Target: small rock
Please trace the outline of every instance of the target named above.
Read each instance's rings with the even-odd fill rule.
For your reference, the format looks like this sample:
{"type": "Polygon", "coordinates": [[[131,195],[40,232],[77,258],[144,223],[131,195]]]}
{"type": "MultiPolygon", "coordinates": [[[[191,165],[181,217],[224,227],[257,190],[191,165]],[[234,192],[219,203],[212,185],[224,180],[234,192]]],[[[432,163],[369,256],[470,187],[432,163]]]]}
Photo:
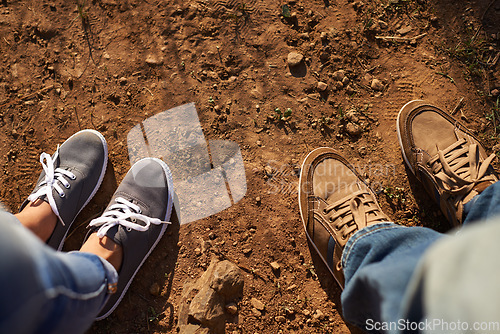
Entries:
{"type": "Polygon", "coordinates": [[[345,71],[343,70],[337,70],[339,71],[335,71],[332,75],[332,78],[337,81],[342,81],[344,79],[345,75],[345,71]]]}
{"type": "Polygon", "coordinates": [[[353,89],[351,85],[348,85],[345,90],[348,95],[352,95],[352,94],[356,93],[356,90],[354,88],[353,89]]]}
{"type": "Polygon", "coordinates": [[[308,309],[304,309],[302,312],[305,316],[309,316],[310,315],[310,311],[308,309]]]}
{"type": "Polygon", "coordinates": [[[272,167],[268,165],[265,167],[265,171],[268,176],[272,176],[274,174],[273,171],[272,167]]]}
{"type": "Polygon", "coordinates": [[[258,146],[262,146],[262,141],[258,140],[257,139],[256,143],[258,146]]]}
{"type": "Polygon", "coordinates": [[[491,95],[494,97],[496,97],[500,95],[500,90],[498,89],[494,89],[491,91],[491,95]]]}
{"type": "Polygon", "coordinates": [[[276,322],[283,323],[287,322],[286,321],[286,318],[285,317],[280,315],[281,316],[276,316],[275,318],[276,322]]]}
{"type": "Polygon", "coordinates": [[[252,250],[251,248],[245,248],[241,251],[245,254],[243,255],[247,255],[245,256],[251,255],[249,254],[253,251],[252,250]]]}
{"type": "Polygon", "coordinates": [[[304,57],[301,53],[295,52],[291,52],[288,54],[287,61],[288,65],[291,67],[297,66],[298,65],[302,62],[304,57]]]}
{"type": "Polygon", "coordinates": [[[310,37],[308,33],[306,32],[304,33],[299,34],[299,36],[300,38],[308,40],[310,37]]]}
{"type": "Polygon", "coordinates": [[[407,27],[403,27],[397,30],[396,32],[400,34],[400,35],[404,35],[411,31],[412,29],[412,27],[410,26],[405,26],[407,27]]]}
{"type": "Polygon", "coordinates": [[[197,247],[194,251],[196,256],[200,256],[201,254],[201,249],[197,247]]]}
{"type": "Polygon", "coordinates": [[[349,135],[354,137],[359,136],[362,132],[362,128],[358,125],[354,123],[348,123],[345,128],[346,130],[349,135]]]}
{"type": "Polygon", "coordinates": [[[280,270],[280,266],[278,262],[274,261],[270,263],[270,265],[273,271],[278,271],[280,270]]]}
{"type": "Polygon", "coordinates": [[[256,309],[257,308],[252,308],[252,312],[254,316],[259,317],[262,315],[262,312],[256,309]]]}
{"type": "Polygon", "coordinates": [[[150,65],[160,65],[163,61],[162,59],[157,57],[153,55],[148,55],[146,58],[145,62],[150,65]]]}
{"type": "Polygon", "coordinates": [[[225,308],[227,313],[232,314],[230,315],[235,315],[238,311],[237,305],[234,303],[228,303],[225,308]]]}
{"type": "Polygon", "coordinates": [[[335,90],[341,90],[344,86],[342,82],[340,81],[335,81],[333,84],[333,85],[332,89],[335,90]]]}
{"type": "Polygon", "coordinates": [[[160,288],[159,284],[155,282],[155,283],[152,284],[149,290],[149,293],[154,296],[158,296],[160,293],[160,288]]]}
{"type": "Polygon", "coordinates": [[[265,309],[265,305],[261,301],[256,298],[252,297],[250,301],[252,306],[256,309],[260,311],[263,311],[265,309]]]}
{"type": "Polygon", "coordinates": [[[325,32],[321,32],[320,37],[323,42],[326,42],[328,39],[328,34],[325,32]]]}
{"type": "Polygon", "coordinates": [[[316,319],[320,320],[323,319],[324,315],[324,314],[321,310],[317,309],[315,313],[313,314],[313,318],[316,319]]]}
{"type": "Polygon", "coordinates": [[[120,77],[118,81],[121,86],[122,84],[122,86],[127,84],[127,78],[123,77],[120,77]]]}
{"type": "Polygon", "coordinates": [[[375,78],[374,78],[371,83],[371,88],[376,91],[382,91],[384,88],[384,84],[379,80],[375,78]]]}
{"type": "Polygon", "coordinates": [[[317,83],[317,87],[318,91],[319,91],[323,92],[327,90],[328,86],[326,83],[320,81],[317,83]]]}
{"type": "Polygon", "coordinates": [[[261,202],[261,198],[260,197],[256,197],[255,199],[257,204],[260,204],[261,202]]]}

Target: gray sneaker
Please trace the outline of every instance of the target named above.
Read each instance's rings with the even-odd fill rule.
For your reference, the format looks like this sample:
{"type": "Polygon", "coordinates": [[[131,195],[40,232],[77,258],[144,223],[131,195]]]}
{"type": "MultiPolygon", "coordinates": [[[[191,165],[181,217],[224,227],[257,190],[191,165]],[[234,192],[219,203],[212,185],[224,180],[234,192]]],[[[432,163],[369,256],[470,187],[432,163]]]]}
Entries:
{"type": "Polygon", "coordinates": [[[70,227],[81,210],[88,204],[99,188],[106,172],[108,150],[105,138],[98,132],[94,130],[82,130],[70,137],[58,148],[53,156],[46,153],[41,154],[40,159],[43,169],[34,189],[21,206],[20,211],[30,202],[40,198],[49,204],[58,218],[58,221],[52,234],[46,244],[57,250],[61,250],[70,227]]]}
{"type": "Polygon", "coordinates": [[[154,158],[144,158],[133,165],[117,189],[102,216],[90,222],[89,226],[91,230],[87,235],[87,239],[90,234],[96,232],[100,238],[106,236],[123,247],[123,257],[116,293],[112,294],[96,319],[101,320],[110,315],[121,301],[137,272],[160,240],[168,226],[172,210],[174,194],[171,173],[167,165],[161,160],[154,158]]]}

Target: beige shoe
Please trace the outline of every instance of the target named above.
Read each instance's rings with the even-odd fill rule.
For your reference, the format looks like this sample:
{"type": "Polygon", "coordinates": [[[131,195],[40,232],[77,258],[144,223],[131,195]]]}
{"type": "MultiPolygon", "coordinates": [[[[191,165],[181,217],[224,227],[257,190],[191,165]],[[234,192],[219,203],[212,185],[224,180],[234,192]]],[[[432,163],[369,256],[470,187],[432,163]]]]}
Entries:
{"type": "Polygon", "coordinates": [[[397,121],[397,132],[403,155],[405,161],[413,173],[422,183],[427,192],[431,195],[440,206],[442,211],[454,226],[460,225],[463,221],[463,207],[476,195],[498,180],[498,176],[491,165],[495,155],[488,156],[476,137],[462,124],[450,115],[436,107],[419,100],[415,100],[408,103],[400,110],[397,121]]]}
{"type": "Polygon", "coordinates": [[[333,149],[324,147],[313,150],[305,159],[302,166],[299,184],[299,206],[307,237],[342,288],[344,284],[344,277],[341,264],[342,251],[349,238],[358,230],[369,225],[388,221],[388,217],[383,213],[377,201],[374,193],[349,163],[333,149]]]}

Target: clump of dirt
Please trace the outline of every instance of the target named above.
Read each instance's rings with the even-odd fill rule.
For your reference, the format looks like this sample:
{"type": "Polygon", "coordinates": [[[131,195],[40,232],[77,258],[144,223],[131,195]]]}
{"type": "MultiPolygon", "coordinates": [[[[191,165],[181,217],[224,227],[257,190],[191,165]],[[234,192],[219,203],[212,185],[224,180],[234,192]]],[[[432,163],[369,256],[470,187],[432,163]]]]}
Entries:
{"type": "Polygon", "coordinates": [[[335,332],[346,333],[359,331],[343,320],[340,299],[341,290],[308,244],[298,212],[297,187],[301,161],[312,148],[329,145],[342,153],[371,182],[386,213],[397,223],[431,227],[446,232],[448,223],[415,180],[405,171],[396,136],[395,122],[399,109],[411,99],[424,99],[454,114],[476,132],[489,151],[499,141],[499,3],[490,0],[444,1],[418,0],[308,1],[234,0],[166,1],[112,0],[31,2],[3,0],[0,4],[0,150],[1,154],[0,199],[14,212],[33,188],[41,168],[38,162],[40,152],[53,152],[58,144],[80,129],[93,128],[104,134],[109,144],[110,169],[98,194],[77,220],[66,243],[65,250],[79,249],[87,222],[101,212],[128,168],[127,134],[130,129],[154,114],[190,102],[195,102],[206,139],[226,139],[239,143],[245,164],[248,187],[246,197],[221,213],[186,225],[173,225],[139,273],[117,310],[107,319],[92,325],[91,333],[129,332],[175,333],[184,280],[198,278],[208,267],[213,256],[233,262],[244,272],[244,292],[236,308],[238,321],[225,324],[227,333],[335,332]]]}

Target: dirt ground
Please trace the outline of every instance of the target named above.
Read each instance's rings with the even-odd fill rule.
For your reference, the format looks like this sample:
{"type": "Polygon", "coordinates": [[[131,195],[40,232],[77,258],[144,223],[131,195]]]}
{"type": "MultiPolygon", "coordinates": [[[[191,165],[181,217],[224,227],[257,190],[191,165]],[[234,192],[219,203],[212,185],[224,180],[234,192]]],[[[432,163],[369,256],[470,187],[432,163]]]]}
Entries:
{"type": "Polygon", "coordinates": [[[237,263],[245,275],[244,297],[238,303],[238,316],[226,326],[227,333],[359,333],[358,329],[343,320],[340,299],[341,290],[307,242],[299,214],[296,189],[301,162],[309,151],[320,146],[332,146],[352,161],[372,183],[387,214],[398,224],[427,226],[446,232],[448,224],[436,205],[431,203],[415,179],[407,175],[396,137],[396,119],[399,109],[411,99],[426,99],[459,117],[479,135],[489,153],[498,142],[499,107],[496,88],[500,88],[500,0],[361,0],[291,0],[287,2],[267,0],[135,0],[53,1],[1,0],[0,5],[0,165],[0,199],[13,213],[30,193],[41,170],[38,160],[41,152],[53,153],[57,145],[79,129],[90,128],[101,131],[109,143],[109,170],[100,191],[75,222],[64,250],[79,249],[87,222],[101,212],[128,168],[127,133],[132,127],[151,116],[184,103],[195,102],[206,139],[227,139],[239,144],[246,168],[247,195],[232,207],[210,217],[181,226],[174,224],[142,268],[121,304],[108,319],[95,323],[88,333],[176,333],[177,309],[185,279],[199,277],[214,255],[237,263]],[[287,55],[294,50],[305,57],[297,70],[287,65],[287,55]],[[266,305],[260,316],[253,313],[250,298],[256,297],[266,305]],[[160,284],[160,296],[151,295],[150,286],[160,284]],[[279,262],[281,273],[273,273],[270,262],[279,262]],[[326,91],[318,90],[318,81],[328,84],[326,91]],[[355,132],[349,130],[348,123],[358,124],[355,132]],[[346,79],[337,77],[342,69],[346,79]]]}

